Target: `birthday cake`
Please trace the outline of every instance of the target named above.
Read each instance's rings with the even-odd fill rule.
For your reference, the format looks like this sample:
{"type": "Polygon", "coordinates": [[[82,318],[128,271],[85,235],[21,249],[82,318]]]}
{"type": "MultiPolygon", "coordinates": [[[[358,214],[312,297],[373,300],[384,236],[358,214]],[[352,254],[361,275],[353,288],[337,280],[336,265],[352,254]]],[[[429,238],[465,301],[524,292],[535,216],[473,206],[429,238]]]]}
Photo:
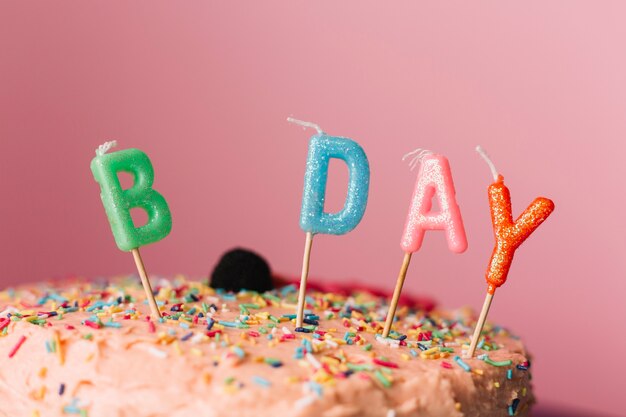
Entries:
{"type": "Polygon", "coordinates": [[[400,306],[389,338],[380,337],[389,298],[363,291],[349,293],[308,291],[304,326],[296,333],[294,322],[298,290],[292,285],[261,293],[249,291],[228,292],[211,288],[207,284],[180,278],[153,281],[163,319],[152,320],[143,289],[135,277],[104,282],[82,281],[52,285],[32,285],[0,292],[0,416],[179,417],[187,416],[224,417],[232,416],[399,417],[527,416],[533,402],[529,358],[521,341],[503,328],[487,324],[474,358],[463,359],[475,322],[475,315],[469,310],[448,311],[400,306]]]}

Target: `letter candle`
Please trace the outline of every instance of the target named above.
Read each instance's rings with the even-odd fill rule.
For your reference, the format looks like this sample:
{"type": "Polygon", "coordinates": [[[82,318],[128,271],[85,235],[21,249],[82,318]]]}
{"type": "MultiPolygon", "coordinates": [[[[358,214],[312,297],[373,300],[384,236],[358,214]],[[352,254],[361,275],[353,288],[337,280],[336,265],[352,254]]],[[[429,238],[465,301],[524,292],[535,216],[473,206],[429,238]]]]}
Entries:
{"type": "Polygon", "coordinates": [[[154,170],[150,161],[146,154],[135,148],[106,154],[108,150],[117,145],[112,141],[99,146],[96,152],[96,156],[91,163],[91,169],[94,177],[101,189],[101,198],[117,245],[120,250],[132,252],[152,313],[155,318],[161,317],[139,250],[140,246],[156,242],[168,235],[171,230],[172,222],[171,215],[166,201],[163,196],[153,189],[154,170]],[[130,212],[131,208],[142,208],[147,212],[148,220],[146,224],[135,228],[130,212]],[[118,172],[127,172],[134,175],[134,185],[129,189],[122,189],[118,176],[118,172]]]}
{"type": "Polygon", "coordinates": [[[406,276],[412,254],[420,249],[426,230],[443,230],[446,234],[448,246],[452,252],[461,253],[467,249],[467,241],[459,207],[456,202],[455,193],[449,162],[444,156],[435,154],[426,150],[418,149],[403,156],[403,161],[411,156],[410,166],[412,171],[419,163],[420,167],[403,234],[401,240],[401,248],[405,253],[388,312],[382,336],[388,337],[393,323],[398,302],[406,276]],[[436,197],[441,211],[437,213],[431,213],[432,201],[436,197]]]}
{"type": "Polygon", "coordinates": [[[554,203],[549,199],[542,197],[536,198],[517,219],[513,222],[510,192],[504,184],[503,176],[498,173],[494,165],[482,148],[478,146],[476,150],[483,158],[490,168],[494,181],[488,188],[488,193],[491,216],[495,239],[495,244],[487,270],[486,277],[488,288],[486,296],[471,342],[469,350],[465,356],[469,358],[473,357],[496,289],[505,283],[509,272],[515,251],[539,226],[554,211],[554,203]]]}
{"type": "Polygon", "coordinates": [[[317,133],[310,138],[307,159],[300,220],[300,227],[306,234],[305,244],[296,318],[296,330],[301,330],[303,325],[306,290],[313,236],[318,233],[340,235],[348,233],[358,225],[364,214],[368,197],[370,173],[368,160],[365,153],[359,144],[349,138],[329,136],[316,124],[287,117],[288,122],[316,129],[317,133]],[[329,163],[331,158],[336,158],[342,160],[347,164],[349,171],[349,181],[346,199],[342,210],[336,213],[324,213],[324,205],[329,163]]]}

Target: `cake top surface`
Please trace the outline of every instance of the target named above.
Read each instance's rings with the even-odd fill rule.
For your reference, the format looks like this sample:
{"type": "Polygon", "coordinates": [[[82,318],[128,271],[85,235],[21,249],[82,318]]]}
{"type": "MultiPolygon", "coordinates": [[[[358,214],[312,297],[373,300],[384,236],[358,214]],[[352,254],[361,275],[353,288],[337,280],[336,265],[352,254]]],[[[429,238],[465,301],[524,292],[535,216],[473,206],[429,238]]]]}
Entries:
{"type": "MultiPolygon", "coordinates": [[[[522,343],[505,329],[487,323],[475,358],[463,360],[463,349],[468,343],[476,319],[469,309],[424,311],[401,307],[389,339],[380,337],[387,309],[387,299],[360,290],[347,295],[319,292],[308,292],[305,326],[297,331],[294,324],[297,299],[296,287],[290,286],[261,294],[253,292],[225,293],[184,277],[155,280],[155,293],[164,318],[152,321],[139,280],[129,277],[106,281],[82,281],[26,286],[0,292],[0,340],[9,339],[0,346],[0,387],[21,395],[9,379],[32,371],[33,363],[41,364],[36,376],[27,375],[30,399],[40,400],[38,404],[61,408],[66,414],[113,415],[143,415],[141,411],[155,407],[150,416],[176,416],[205,409],[209,403],[216,415],[228,415],[227,410],[235,405],[253,410],[264,404],[281,405],[293,415],[380,415],[366,412],[368,404],[401,415],[431,407],[415,396],[416,391],[435,399],[444,415],[473,415],[468,410],[485,406],[474,403],[477,390],[489,393],[486,411],[495,405],[505,414],[516,411],[527,394],[529,361],[522,343]],[[102,406],[96,398],[115,394],[111,387],[142,393],[128,403],[118,398],[120,413],[116,414],[102,406]],[[167,411],[157,405],[166,401],[176,406],[167,411]],[[355,398],[364,408],[354,409],[355,398]]],[[[36,407],[38,402],[23,401],[24,407],[36,407]]]]}

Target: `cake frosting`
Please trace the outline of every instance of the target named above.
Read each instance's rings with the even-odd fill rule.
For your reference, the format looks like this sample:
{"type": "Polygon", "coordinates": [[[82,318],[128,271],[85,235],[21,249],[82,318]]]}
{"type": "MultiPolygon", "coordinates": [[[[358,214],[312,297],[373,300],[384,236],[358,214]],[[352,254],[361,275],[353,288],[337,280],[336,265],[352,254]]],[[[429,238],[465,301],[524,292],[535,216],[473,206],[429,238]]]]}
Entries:
{"type": "Polygon", "coordinates": [[[534,400],[530,384],[530,361],[522,342],[503,328],[487,324],[474,359],[462,359],[475,323],[474,313],[466,309],[455,310],[400,308],[389,339],[380,337],[387,309],[386,298],[362,290],[343,295],[312,290],[307,296],[305,327],[295,330],[296,289],[293,285],[261,294],[243,291],[235,294],[216,291],[205,284],[180,278],[155,280],[156,298],[164,317],[160,320],[151,320],[142,287],[131,277],[103,282],[82,281],[25,286],[0,292],[0,416],[178,417],[189,416],[221,417],[274,416],[319,417],[424,417],[527,416],[534,400]]]}

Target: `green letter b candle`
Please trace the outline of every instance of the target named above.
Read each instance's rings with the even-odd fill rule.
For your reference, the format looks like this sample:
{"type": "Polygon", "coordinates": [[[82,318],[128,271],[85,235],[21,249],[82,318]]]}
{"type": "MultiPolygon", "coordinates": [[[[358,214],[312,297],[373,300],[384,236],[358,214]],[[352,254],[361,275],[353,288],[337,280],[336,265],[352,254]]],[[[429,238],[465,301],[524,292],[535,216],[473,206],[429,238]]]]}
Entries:
{"type": "Polygon", "coordinates": [[[105,145],[96,151],[96,156],[91,163],[92,172],[101,189],[101,198],[118,248],[123,251],[130,251],[145,245],[159,241],[169,234],[172,224],[171,214],[166,201],[163,196],[153,189],[154,171],[150,160],[145,153],[137,149],[130,149],[109,153],[105,153],[111,145],[105,145]],[[135,228],[130,212],[131,208],[141,208],[147,212],[148,220],[146,224],[135,228]],[[122,189],[118,176],[118,172],[127,172],[132,174],[134,178],[134,185],[129,189],[122,189]]]}

